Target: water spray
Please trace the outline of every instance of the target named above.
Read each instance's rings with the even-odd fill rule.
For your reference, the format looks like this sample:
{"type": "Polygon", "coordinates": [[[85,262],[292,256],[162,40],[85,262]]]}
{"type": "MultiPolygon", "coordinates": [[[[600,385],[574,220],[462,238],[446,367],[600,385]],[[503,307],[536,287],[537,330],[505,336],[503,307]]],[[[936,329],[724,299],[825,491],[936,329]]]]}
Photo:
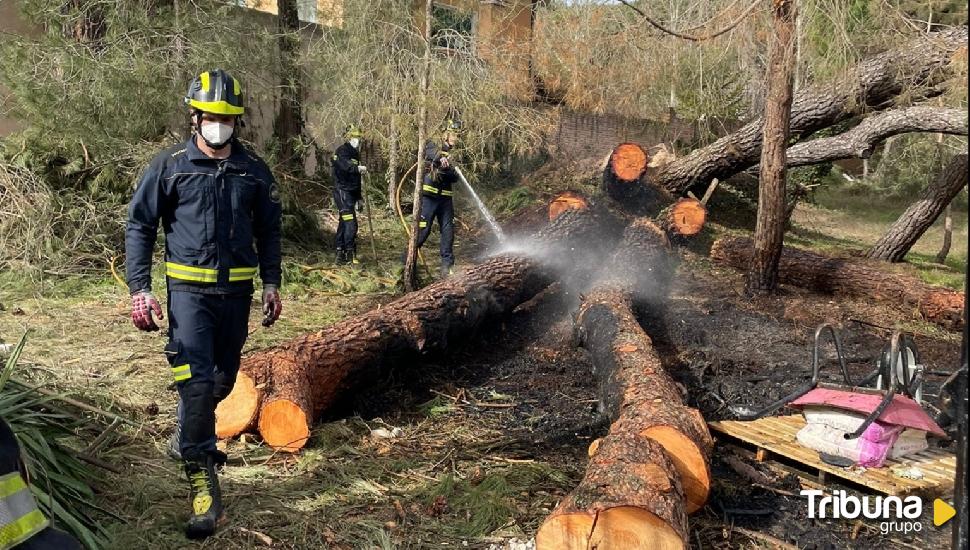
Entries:
{"type": "Polygon", "coordinates": [[[505,242],[506,238],[504,233],[493,214],[489,210],[472,187],[458,166],[452,165],[460,180],[471,195],[477,207],[488,223],[492,231],[500,243],[505,242]]]}

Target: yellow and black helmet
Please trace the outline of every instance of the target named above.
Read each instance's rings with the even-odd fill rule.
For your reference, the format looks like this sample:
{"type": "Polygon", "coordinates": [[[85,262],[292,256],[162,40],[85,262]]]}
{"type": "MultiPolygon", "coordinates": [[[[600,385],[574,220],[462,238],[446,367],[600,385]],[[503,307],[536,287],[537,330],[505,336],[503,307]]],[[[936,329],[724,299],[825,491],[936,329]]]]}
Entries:
{"type": "Polygon", "coordinates": [[[187,95],[184,100],[187,105],[202,112],[225,115],[244,115],[244,110],[240,82],[221,69],[217,69],[210,71],[204,72],[195,77],[189,86],[187,95]]]}
{"type": "Polygon", "coordinates": [[[363,133],[357,125],[353,124],[348,124],[345,129],[344,136],[346,139],[359,138],[363,138],[363,133]]]}

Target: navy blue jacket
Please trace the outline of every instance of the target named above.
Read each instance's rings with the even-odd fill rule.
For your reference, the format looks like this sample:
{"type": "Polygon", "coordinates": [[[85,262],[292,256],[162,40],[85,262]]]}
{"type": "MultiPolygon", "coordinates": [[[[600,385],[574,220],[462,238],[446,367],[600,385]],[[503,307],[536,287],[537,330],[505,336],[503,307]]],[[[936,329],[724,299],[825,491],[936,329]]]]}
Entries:
{"type": "Polygon", "coordinates": [[[194,136],[185,143],[166,149],[153,159],[138,184],[129,206],[126,236],[127,282],[131,292],[151,288],[151,264],[159,221],[164,228],[166,272],[170,289],[222,294],[252,292],[254,275],[258,272],[264,284],[281,285],[281,203],[278,189],[270,171],[264,162],[235,140],[232,145],[232,152],[228,159],[214,159],[207,156],[197,147],[194,136]]]}
{"type": "Polygon", "coordinates": [[[453,197],[453,184],[458,181],[459,177],[453,166],[445,168],[441,166],[441,160],[449,157],[450,147],[446,144],[440,147],[430,139],[425,146],[425,157],[427,165],[422,190],[423,195],[438,197],[453,197]]]}
{"type": "Polygon", "coordinates": [[[360,193],[361,189],[361,175],[358,168],[360,156],[359,151],[347,142],[337,148],[332,158],[333,175],[337,189],[354,193],[360,193]]]}

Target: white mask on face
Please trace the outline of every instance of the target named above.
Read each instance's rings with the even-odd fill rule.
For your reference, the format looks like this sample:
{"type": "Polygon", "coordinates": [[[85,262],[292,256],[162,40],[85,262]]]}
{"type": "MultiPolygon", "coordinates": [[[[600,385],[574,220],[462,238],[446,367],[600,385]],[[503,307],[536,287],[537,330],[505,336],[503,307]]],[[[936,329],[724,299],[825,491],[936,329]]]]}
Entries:
{"type": "Polygon", "coordinates": [[[358,149],[360,144],[360,139],[355,137],[350,139],[349,142],[353,148],[358,149]]]}
{"type": "Polygon", "coordinates": [[[204,139],[209,143],[215,146],[222,146],[230,139],[233,133],[234,126],[215,122],[203,122],[201,125],[201,133],[204,139]]]}

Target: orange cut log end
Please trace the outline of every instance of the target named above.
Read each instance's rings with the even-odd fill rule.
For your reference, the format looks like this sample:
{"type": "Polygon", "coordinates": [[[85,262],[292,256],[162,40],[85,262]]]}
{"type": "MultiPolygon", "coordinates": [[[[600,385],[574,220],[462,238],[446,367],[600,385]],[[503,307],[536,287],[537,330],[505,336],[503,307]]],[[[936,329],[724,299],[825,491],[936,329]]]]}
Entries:
{"type": "Polygon", "coordinates": [[[569,210],[585,210],[588,206],[588,201],[583,196],[571,191],[565,191],[552,200],[549,205],[549,221],[553,221],[561,214],[569,210]]]}
{"type": "Polygon", "coordinates": [[[306,412],[296,403],[287,399],[278,399],[263,406],[259,416],[259,432],[265,442],[274,449],[285,452],[297,452],[305,446],[310,434],[310,421],[306,412]]]}
{"type": "Polygon", "coordinates": [[[691,198],[681,198],[671,209],[669,223],[676,233],[683,236],[692,236],[697,234],[703,229],[706,219],[707,212],[705,206],[698,200],[691,198]]]}
{"type": "Polygon", "coordinates": [[[216,435],[220,438],[226,438],[233,437],[253,429],[261,398],[260,392],[251,377],[243,373],[239,373],[236,381],[230,394],[216,406],[216,435]]]}
{"type": "Polygon", "coordinates": [[[654,440],[664,448],[678,471],[684,491],[687,512],[690,514],[702,508],[707,501],[710,490],[710,474],[708,465],[704,454],[694,441],[672,426],[655,426],[640,432],[641,436],[654,440]]]}
{"type": "Polygon", "coordinates": [[[536,536],[536,548],[543,550],[586,550],[590,548],[620,550],[681,550],[685,547],[681,538],[674,529],[651,512],[635,506],[620,506],[601,511],[595,516],[586,512],[563,513],[550,518],[542,524],[536,536]]]}
{"type": "Polygon", "coordinates": [[[627,182],[631,182],[639,180],[647,168],[648,162],[648,156],[642,147],[634,143],[622,143],[615,148],[610,158],[610,164],[613,174],[620,180],[627,182]]]}

